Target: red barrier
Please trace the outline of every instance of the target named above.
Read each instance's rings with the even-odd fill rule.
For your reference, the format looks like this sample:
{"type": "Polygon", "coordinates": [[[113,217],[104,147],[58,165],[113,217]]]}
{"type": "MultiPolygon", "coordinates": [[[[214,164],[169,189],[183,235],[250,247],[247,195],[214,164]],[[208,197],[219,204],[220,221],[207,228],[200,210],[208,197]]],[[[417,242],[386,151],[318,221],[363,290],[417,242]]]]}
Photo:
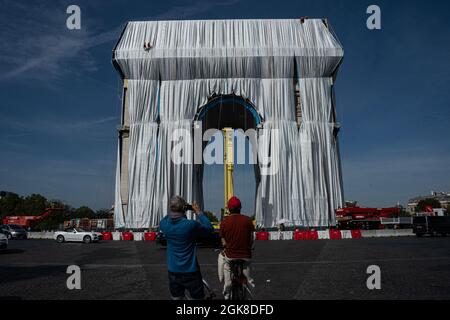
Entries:
{"type": "Polygon", "coordinates": [[[308,240],[318,240],[318,232],[316,231],[308,231],[308,240]]]}
{"type": "Polygon", "coordinates": [[[134,240],[134,236],[132,232],[122,232],[122,240],[125,241],[130,241],[134,240]]]}
{"type": "Polygon", "coordinates": [[[353,239],[358,238],[362,238],[361,230],[351,230],[351,234],[353,239]]]}
{"type": "Polygon", "coordinates": [[[294,232],[293,236],[294,240],[308,240],[308,232],[306,231],[294,231],[294,232]]]}
{"type": "Polygon", "coordinates": [[[157,232],[145,232],[144,235],[144,241],[155,241],[157,236],[157,232]]]}
{"type": "Polygon", "coordinates": [[[113,239],[113,237],[111,232],[102,232],[103,240],[108,241],[114,240],[113,239]]]}
{"type": "Polygon", "coordinates": [[[330,239],[337,240],[342,239],[342,235],[340,230],[329,230],[330,239]]]}
{"type": "Polygon", "coordinates": [[[265,241],[269,240],[269,233],[267,232],[256,232],[256,240],[265,241]]]}

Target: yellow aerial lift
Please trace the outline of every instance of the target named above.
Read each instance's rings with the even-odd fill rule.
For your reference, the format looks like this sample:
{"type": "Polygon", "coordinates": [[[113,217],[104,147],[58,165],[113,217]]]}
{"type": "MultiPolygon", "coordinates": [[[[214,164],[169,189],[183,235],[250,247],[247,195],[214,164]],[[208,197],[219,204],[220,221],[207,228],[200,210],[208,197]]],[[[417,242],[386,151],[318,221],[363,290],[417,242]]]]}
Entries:
{"type": "Polygon", "coordinates": [[[223,138],[223,152],[224,166],[223,164],[224,172],[224,206],[222,212],[222,217],[229,215],[229,212],[227,206],[228,201],[234,194],[234,183],[233,179],[234,163],[233,138],[233,128],[222,128],[223,138]]]}
{"type": "MultiPolygon", "coordinates": [[[[222,128],[223,138],[223,152],[224,166],[223,164],[224,172],[224,206],[221,213],[221,220],[230,214],[227,207],[229,199],[234,196],[234,182],[233,178],[234,166],[234,159],[233,136],[233,128],[222,128]]],[[[252,222],[256,227],[256,222],[253,218],[252,222]]]]}

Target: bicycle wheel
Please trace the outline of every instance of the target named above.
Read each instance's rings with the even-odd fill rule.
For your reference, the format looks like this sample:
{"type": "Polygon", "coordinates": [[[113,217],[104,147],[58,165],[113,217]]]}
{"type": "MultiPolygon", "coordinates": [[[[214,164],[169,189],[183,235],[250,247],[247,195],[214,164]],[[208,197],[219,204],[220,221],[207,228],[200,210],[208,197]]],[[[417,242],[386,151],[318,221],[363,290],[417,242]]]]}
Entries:
{"type": "Polygon", "coordinates": [[[245,300],[245,294],[243,285],[235,284],[232,287],[231,292],[230,299],[236,301],[240,301],[245,300]]]}
{"type": "Polygon", "coordinates": [[[245,285],[244,288],[244,299],[242,300],[252,300],[253,298],[253,297],[250,287],[247,285],[245,285]]]}

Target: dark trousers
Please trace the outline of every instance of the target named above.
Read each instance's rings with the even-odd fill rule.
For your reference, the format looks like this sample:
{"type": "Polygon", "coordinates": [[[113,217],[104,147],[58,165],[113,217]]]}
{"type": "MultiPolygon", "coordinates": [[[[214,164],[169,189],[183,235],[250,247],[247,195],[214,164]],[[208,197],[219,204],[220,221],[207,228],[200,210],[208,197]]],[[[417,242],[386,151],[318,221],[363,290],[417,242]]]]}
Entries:
{"type": "Polygon", "coordinates": [[[169,288],[171,295],[173,299],[181,299],[185,298],[185,291],[188,291],[191,298],[198,300],[204,299],[204,287],[202,277],[200,271],[192,273],[174,273],[169,271],[169,288]]]}

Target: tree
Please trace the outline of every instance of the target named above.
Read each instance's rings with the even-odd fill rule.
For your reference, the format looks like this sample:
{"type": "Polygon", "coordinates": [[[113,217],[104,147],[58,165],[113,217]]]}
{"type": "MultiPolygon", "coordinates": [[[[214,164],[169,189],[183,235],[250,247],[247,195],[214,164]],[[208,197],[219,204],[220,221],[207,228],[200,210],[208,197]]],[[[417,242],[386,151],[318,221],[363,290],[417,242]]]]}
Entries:
{"type": "Polygon", "coordinates": [[[411,217],[411,213],[402,208],[399,214],[400,217],[411,217]]]}
{"type": "Polygon", "coordinates": [[[218,220],[216,216],[214,215],[215,214],[209,211],[204,211],[205,216],[207,216],[211,223],[212,222],[218,222],[218,220]]]}
{"type": "Polygon", "coordinates": [[[21,197],[17,194],[12,192],[2,191],[0,195],[0,215],[1,217],[9,215],[23,215],[23,198],[21,197]]]}
{"type": "Polygon", "coordinates": [[[66,219],[66,216],[63,211],[52,215],[38,222],[33,228],[35,230],[54,230],[58,229],[59,225],[63,223],[66,219]]]}
{"type": "Polygon", "coordinates": [[[86,206],[82,206],[76,209],[75,209],[71,215],[76,219],[81,218],[94,218],[95,216],[95,212],[90,208],[86,206]]]}
{"type": "Polygon", "coordinates": [[[50,205],[49,201],[43,196],[39,194],[32,194],[28,196],[23,200],[23,213],[26,215],[39,215],[43,213],[50,205]]]}
{"type": "Polygon", "coordinates": [[[420,201],[419,202],[416,208],[417,213],[418,212],[422,212],[425,211],[425,207],[430,206],[433,208],[441,208],[441,206],[440,202],[436,199],[432,198],[428,198],[420,201]]]}
{"type": "Polygon", "coordinates": [[[97,219],[108,219],[113,217],[113,212],[111,210],[107,209],[98,209],[95,214],[97,219]]]}

